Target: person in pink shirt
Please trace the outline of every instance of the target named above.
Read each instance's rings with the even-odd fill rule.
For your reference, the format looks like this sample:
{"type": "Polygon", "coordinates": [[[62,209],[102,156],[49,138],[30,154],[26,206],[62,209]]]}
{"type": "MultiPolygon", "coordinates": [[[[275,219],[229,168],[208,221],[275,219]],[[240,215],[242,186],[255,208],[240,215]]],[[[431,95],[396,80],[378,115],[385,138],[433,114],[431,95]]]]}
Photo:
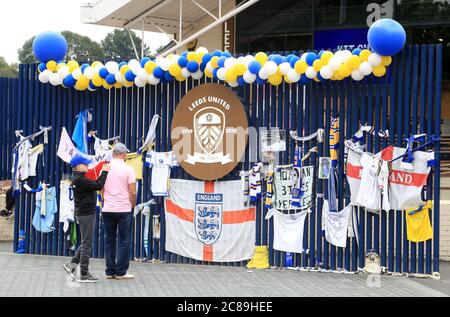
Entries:
{"type": "Polygon", "coordinates": [[[105,247],[106,273],[107,279],[131,279],[135,277],[131,274],[127,273],[129,266],[133,215],[133,210],[136,204],[136,183],[135,174],[133,168],[125,163],[126,155],[128,151],[127,147],[123,143],[119,143],[114,146],[113,153],[113,159],[110,164],[111,168],[106,181],[103,192],[104,203],[102,211],[102,217],[106,235],[105,240],[105,247]],[[117,241],[118,242],[117,255],[116,252],[117,241]]]}

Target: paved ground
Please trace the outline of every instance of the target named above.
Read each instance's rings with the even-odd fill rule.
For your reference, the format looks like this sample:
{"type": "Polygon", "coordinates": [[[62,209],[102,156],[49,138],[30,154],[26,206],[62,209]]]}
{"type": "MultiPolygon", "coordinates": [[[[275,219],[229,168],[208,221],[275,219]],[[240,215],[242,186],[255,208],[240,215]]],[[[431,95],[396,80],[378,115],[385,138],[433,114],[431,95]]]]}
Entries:
{"type": "MultiPolygon", "coordinates": [[[[269,270],[249,271],[244,268],[170,264],[131,263],[130,273],[136,273],[136,279],[131,281],[104,280],[104,260],[92,260],[91,268],[94,275],[101,278],[99,283],[86,285],[72,281],[61,267],[69,258],[11,254],[7,247],[3,245],[0,250],[0,298],[6,296],[129,296],[170,296],[215,297],[236,296],[240,297],[257,296],[265,297],[270,296],[377,296],[450,296],[450,282],[448,274],[440,281],[387,276],[377,276],[307,272],[284,270],[269,270]]],[[[445,274],[450,273],[449,265],[446,265],[445,274]]]]}

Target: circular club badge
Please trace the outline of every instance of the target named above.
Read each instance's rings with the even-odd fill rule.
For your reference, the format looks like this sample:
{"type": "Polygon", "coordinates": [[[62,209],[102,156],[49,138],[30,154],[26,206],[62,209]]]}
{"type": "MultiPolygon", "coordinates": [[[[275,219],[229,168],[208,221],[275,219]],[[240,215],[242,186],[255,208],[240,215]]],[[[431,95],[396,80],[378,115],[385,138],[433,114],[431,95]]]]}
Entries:
{"type": "Polygon", "coordinates": [[[241,101],[232,91],[220,84],[209,83],[195,87],[185,95],[177,106],[172,120],[171,139],[173,152],[183,169],[193,177],[203,180],[214,180],[222,178],[234,169],[244,155],[248,138],[248,125],[247,116],[241,101]]]}

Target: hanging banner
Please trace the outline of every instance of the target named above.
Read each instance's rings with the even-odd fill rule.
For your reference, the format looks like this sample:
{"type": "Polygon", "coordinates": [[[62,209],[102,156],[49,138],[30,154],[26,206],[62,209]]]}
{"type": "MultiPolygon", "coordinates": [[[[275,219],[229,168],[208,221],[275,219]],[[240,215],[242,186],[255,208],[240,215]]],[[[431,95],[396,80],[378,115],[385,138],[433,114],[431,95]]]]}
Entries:
{"type": "Polygon", "coordinates": [[[248,123],[246,113],[240,100],[230,89],[218,84],[203,84],[192,89],[184,96],[178,105],[174,114],[172,124],[171,138],[173,151],[184,170],[195,178],[203,180],[214,180],[219,179],[231,172],[239,162],[245,152],[248,138],[248,123]]]}
{"type": "Polygon", "coordinates": [[[246,207],[242,198],[241,181],[207,182],[171,179],[170,184],[169,196],[165,200],[166,238],[166,250],[177,254],[197,260],[217,262],[232,262],[250,259],[253,255],[255,242],[255,222],[256,212],[255,207],[246,207]]]}

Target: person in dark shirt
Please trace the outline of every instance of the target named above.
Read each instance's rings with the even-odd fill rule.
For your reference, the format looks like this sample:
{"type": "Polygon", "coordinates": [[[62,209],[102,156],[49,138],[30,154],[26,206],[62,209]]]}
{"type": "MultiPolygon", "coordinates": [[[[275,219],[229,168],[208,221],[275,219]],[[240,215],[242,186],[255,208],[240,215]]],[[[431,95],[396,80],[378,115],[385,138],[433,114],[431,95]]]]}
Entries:
{"type": "Polygon", "coordinates": [[[81,234],[81,245],[77,250],[70,263],[64,264],[64,268],[69,275],[81,282],[85,283],[89,282],[93,283],[99,281],[89,271],[89,262],[91,255],[93,244],[93,235],[95,220],[96,203],[97,197],[96,192],[102,189],[105,183],[107,175],[110,169],[110,165],[104,165],[98,179],[95,182],[84,175],[88,172],[88,165],[92,162],[81,155],[76,155],[71,159],[70,164],[73,169],[73,173],[72,184],[74,196],[74,211],[76,220],[79,225],[81,234]],[[75,273],[78,264],[80,268],[81,277],[77,279],[75,273]]]}

